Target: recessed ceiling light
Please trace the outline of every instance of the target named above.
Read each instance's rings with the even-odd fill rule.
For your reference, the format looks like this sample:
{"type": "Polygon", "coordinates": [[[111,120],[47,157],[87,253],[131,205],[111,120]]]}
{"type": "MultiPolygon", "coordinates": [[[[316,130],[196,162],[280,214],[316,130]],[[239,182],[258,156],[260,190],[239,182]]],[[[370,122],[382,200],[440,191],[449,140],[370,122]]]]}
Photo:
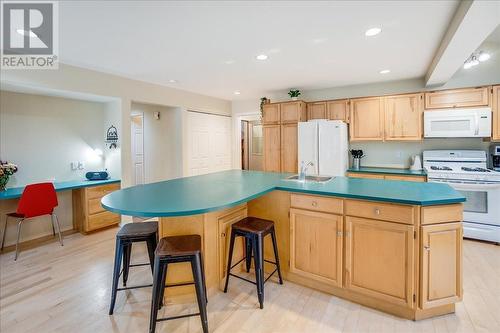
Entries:
{"type": "Polygon", "coordinates": [[[368,29],[365,33],[365,36],[371,37],[372,36],[378,35],[381,31],[381,28],[376,27],[368,29]]]}
{"type": "Polygon", "coordinates": [[[256,58],[258,60],[267,60],[268,58],[268,56],[264,54],[259,54],[261,55],[257,55],[256,58]]]}
{"type": "Polygon", "coordinates": [[[171,79],[167,81],[170,83],[177,83],[178,81],[174,79],[171,79]]]}
{"type": "Polygon", "coordinates": [[[235,62],[235,60],[229,59],[228,61],[227,59],[224,63],[228,65],[234,64],[235,62]]]}
{"type": "Polygon", "coordinates": [[[478,56],[478,60],[481,62],[487,61],[491,57],[489,53],[483,52],[481,51],[478,56]]]}
{"type": "Polygon", "coordinates": [[[386,69],[384,70],[382,70],[378,73],[382,74],[386,74],[390,73],[390,70],[386,69]]]}
{"type": "Polygon", "coordinates": [[[31,30],[28,32],[22,29],[17,29],[16,32],[21,35],[24,36],[28,35],[32,38],[37,37],[35,33],[32,31],[31,30]]]}
{"type": "Polygon", "coordinates": [[[472,64],[469,62],[465,62],[467,63],[464,63],[463,67],[464,69],[468,69],[472,67],[472,64]]]}
{"type": "Polygon", "coordinates": [[[240,95],[241,93],[241,92],[237,90],[238,91],[234,91],[234,95],[240,95]]]}

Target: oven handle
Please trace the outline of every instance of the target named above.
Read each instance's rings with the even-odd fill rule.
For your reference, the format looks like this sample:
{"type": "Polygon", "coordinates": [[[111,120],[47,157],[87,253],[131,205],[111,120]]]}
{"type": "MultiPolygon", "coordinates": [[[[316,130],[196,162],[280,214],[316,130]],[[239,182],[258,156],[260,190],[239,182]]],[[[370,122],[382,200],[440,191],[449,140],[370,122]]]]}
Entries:
{"type": "Polygon", "coordinates": [[[500,183],[479,183],[451,181],[442,181],[442,183],[446,183],[450,184],[453,188],[456,184],[457,187],[463,186],[461,187],[467,187],[484,188],[491,189],[496,188],[500,188],[500,183]]]}

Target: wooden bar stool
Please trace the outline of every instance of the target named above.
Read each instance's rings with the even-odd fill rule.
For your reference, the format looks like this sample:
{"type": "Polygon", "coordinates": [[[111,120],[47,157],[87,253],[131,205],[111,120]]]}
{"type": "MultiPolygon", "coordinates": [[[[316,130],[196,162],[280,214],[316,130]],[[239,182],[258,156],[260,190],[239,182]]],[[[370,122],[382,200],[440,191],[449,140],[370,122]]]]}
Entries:
{"type": "Polygon", "coordinates": [[[279,283],[283,284],[280,268],[278,252],[274,225],[273,221],[266,220],[253,217],[247,217],[231,225],[231,234],[230,245],[227,268],[227,274],[224,291],[226,294],[228,287],[229,275],[257,285],[258,299],[260,304],[260,308],[263,309],[264,295],[264,284],[274,273],[278,272],[279,279],[279,283]],[[244,260],[246,261],[246,269],[249,273],[251,262],[252,250],[253,248],[254,263],[255,267],[256,283],[247,279],[231,273],[230,270],[239,264],[244,260]],[[246,256],[235,264],[231,266],[235,239],[238,235],[245,238],[245,244],[246,256]],[[275,263],[264,259],[263,239],[267,234],[271,234],[275,259],[275,263]],[[264,280],[264,261],[276,265],[275,270],[264,280]]]}
{"type": "Polygon", "coordinates": [[[111,299],[109,315],[113,314],[116,298],[117,291],[141,288],[153,286],[151,284],[126,287],[130,267],[143,266],[150,265],[153,273],[154,263],[154,252],[158,241],[158,222],[142,222],[125,224],[118,232],[116,236],[116,243],[113,275],[111,299]],[[149,263],[134,264],[130,264],[132,244],[136,242],[146,242],[149,256],[149,263]],[[123,281],[123,288],[118,288],[119,276],[122,275],[123,281]],[[122,261],[123,257],[123,268],[121,271],[122,261]]]}
{"type": "Polygon", "coordinates": [[[150,333],[155,332],[157,322],[182,318],[200,315],[203,331],[204,333],[208,333],[208,323],[206,306],[208,301],[201,249],[201,237],[198,235],[167,236],[161,239],[155,252],[153,290],[150,321],[150,333]],[[183,315],[161,318],[157,318],[158,311],[162,305],[165,288],[188,285],[195,285],[199,313],[183,315]],[[166,285],[167,268],[169,263],[179,263],[182,262],[190,262],[193,276],[194,282],[181,283],[166,285]]]}

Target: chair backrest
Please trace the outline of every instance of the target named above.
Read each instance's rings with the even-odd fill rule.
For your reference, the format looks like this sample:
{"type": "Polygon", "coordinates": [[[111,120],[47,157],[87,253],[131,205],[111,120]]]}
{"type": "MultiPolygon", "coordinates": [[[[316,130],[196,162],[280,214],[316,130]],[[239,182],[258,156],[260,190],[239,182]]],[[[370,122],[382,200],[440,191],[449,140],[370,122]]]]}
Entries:
{"type": "Polygon", "coordinates": [[[35,217],[54,213],[53,212],[54,208],[58,206],[58,202],[55,189],[52,183],[39,183],[35,184],[31,184],[26,186],[23,192],[18,205],[17,213],[22,214],[27,218],[35,217]]]}

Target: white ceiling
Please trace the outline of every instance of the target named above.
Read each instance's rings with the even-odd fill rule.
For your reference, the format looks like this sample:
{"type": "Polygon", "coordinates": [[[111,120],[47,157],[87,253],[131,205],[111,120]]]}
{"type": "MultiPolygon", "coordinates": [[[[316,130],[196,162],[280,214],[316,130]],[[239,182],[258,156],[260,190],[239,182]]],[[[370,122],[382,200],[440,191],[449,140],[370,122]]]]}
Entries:
{"type": "Polygon", "coordinates": [[[287,88],[313,89],[423,77],[428,68],[458,5],[458,1],[345,1],[318,2],[314,1],[184,2],[146,1],[65,1],[60,3],[60,60],[65,63],[116,74],[131,78],[160,84],[227,99],[249,99],[287,88]],[[369,27],[382,27],[382,34],[369,38],[363,34],[369,27]],[[262,52],[270,56],[267,61],[258,61],[254,57],[262,52]],[[384,75],[378,73],[384,69],[390,69],[391,73],[384,75]],[[242,91],[238,97],[232,93],[236,90],[242,91]],[[173,78],[179,83],[168,83],[173,78]]]}

